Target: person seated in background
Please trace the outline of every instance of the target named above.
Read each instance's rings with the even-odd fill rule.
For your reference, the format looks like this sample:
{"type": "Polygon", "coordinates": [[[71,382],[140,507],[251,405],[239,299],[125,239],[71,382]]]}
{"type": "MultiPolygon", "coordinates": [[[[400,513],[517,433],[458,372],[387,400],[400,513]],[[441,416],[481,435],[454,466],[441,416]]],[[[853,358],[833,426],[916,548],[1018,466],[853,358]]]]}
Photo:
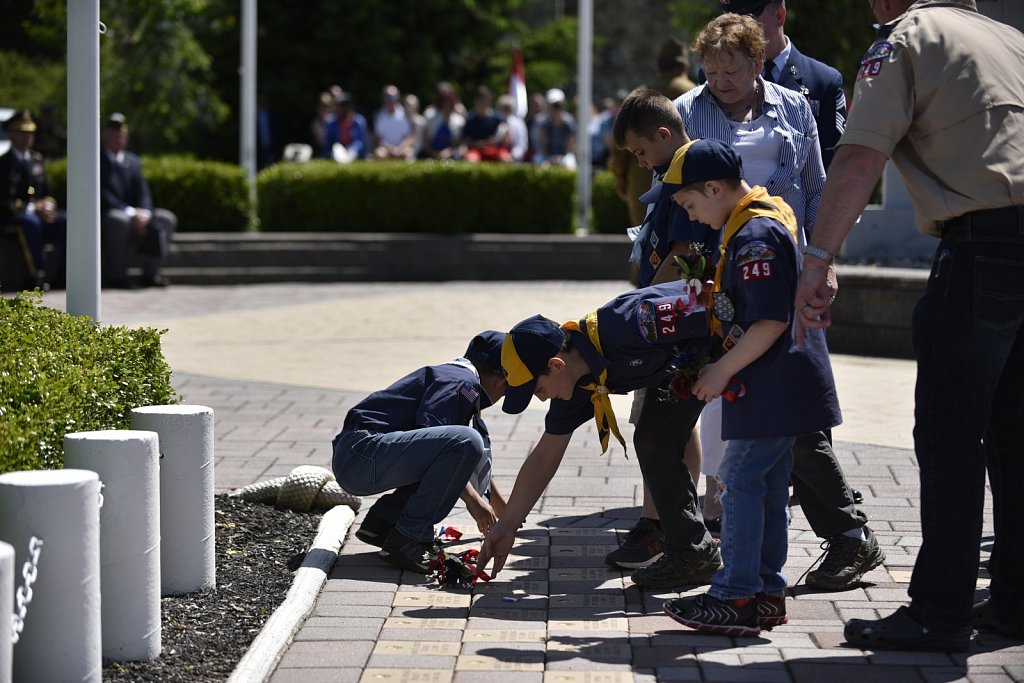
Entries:
{"type": "Polygon", "coordinates": [[[325,140],[321,156],[340,162],[346,162],[366,159],[370,146],[368,125],[365,118],[357,112],[351,94],[339,89],[335,95],[335,115],[327,124],[325,131],[325,140]]]}
{"type": "Polygon", "coordinates": [[[557,87],[547,90],[546,97],[548,108],[547,114],[538,124],[538,140],[539,148],[534,156],[534,163],[562,166],[573,169],[577,166],[574,152],[576,141],[576,121],[565,109],[565,93],[557,87]]]}
{"type": "Polygon", "coordinates": [[[413,149],[412,158],[419,158],[426,124],[426,119],[424,115],[420,113],[420,100],[415,94],[409,93],[402,98],[402,102],[406,115],[414,128],[413,149]]]}
{"type": "Polygon", "coordinates": [[[442,82],[438,84],[434,102],[428,108],[423,142],[421,146],[420,158],[441,159],[441,160],[457,158],[459,150],[459,144],[466,120],[460,110],[460,104],[458,96],[450,83],[442,82]]]}
{"type": "Polygon", "coordinates": [[[508,148],[508,127],[492,109],[493,93],[487,86],[480,86],[475,92],[473,110],[467,120],[463,130],[462,147],[462,157],[468,162],[495,161],[508,162],[513,159],[508,148]]]}
{"type": "Polygon", "coordinates": [[[529,136],[525,121],[515,114],[515,101],[511,95],[505,94],[499,97],[497,101],[499,117],[503,120],[508,130],[508,143],[512,161],[519,162],[523,161],[529,146],[529,136]]]}
{"type": "Polygon", "coordinates": [[[169,251],[169,244],[177,226],[177,216],[167,209],[154,208],[149,186],[143,174],[139,157],[126,150],[128,139],[128,125],[124,113],[113,113],[103,125],[100,161],[102,282],[104,287],[125,288],[129,286],[127,274],[127,257],[129,248],[138,251],[142,259],[142,287],[163,287],[170,283],[159,271],[169,251]]]}
{"type": "Polygon", "coordinates": [[[326,131],[327,127],[332,120],[336,119],[335,103],[335,99],[330,92],[325,91],[320,94],[317,107],[317,112],[310,125],[315,149],[319,156],[329,156],[325,153],[326,147],[326,131]]]}
{"type": "Polygon", "coordinates": [[[401,93],[395,85],[387,85],[382,89],[381,106],[374,117],[373,125],[374,141],[373,158],[378,159],[415,159],[415,143],[416,132],[414,124],[409,118],[401,102],[401,93]]]}
{"type": "Polygon", "coordinates": [[[66,219],[64,213],[57,210],[57,205],[51,193],[42,155],[32,149],[37,126],[28,110],[17,112],[2,124],[11,141],[11,147],[0,159],[0,189],[3,193],[3,199],[0,203],[0,230],[12,225],[20,227],[27,253],[29,280],[25,285],[63,288],[65,279],[66,219]],[[48,271],[44,262],[45,244],[53,244],[55,251],[48,271]]]}

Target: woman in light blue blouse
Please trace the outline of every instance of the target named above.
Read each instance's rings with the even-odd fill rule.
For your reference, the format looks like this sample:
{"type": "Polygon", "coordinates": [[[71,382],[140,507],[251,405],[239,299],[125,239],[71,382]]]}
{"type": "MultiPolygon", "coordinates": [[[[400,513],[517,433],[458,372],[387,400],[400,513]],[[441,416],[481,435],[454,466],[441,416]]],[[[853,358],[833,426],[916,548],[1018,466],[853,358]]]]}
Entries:
{"type": "Polygon", "coordinates": [[[693,48],[703,61],[707,82],[676,98],[675,103],[683,118],[687,134],[692,138],[713,139],[728,143],[742,157],[745,180],[752,186],[761,184],[771,195],[782,197],[792,208],[803,231],[799,243],[806,244],[806,235],[812,231],[825,178],[825,174],[817,138],[817,128],[810,105],[802,94],[763,80],[765,41],[762,28],[756,19],[746,15],[724,14],[711,21],[696,37],[693,48]]]}

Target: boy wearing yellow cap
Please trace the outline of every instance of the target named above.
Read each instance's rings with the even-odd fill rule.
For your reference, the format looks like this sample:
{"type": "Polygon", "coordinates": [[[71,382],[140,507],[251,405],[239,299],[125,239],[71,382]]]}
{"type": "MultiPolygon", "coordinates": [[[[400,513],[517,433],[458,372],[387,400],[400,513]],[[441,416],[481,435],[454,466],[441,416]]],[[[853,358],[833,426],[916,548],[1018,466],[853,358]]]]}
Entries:
{"type": "Polygon", "coordinates": [[[792,303],[802,261],[796,238],[797,225],[793,212],[784,201],[742,181],[742,163],[731,147],[716,140],[699,140],[678,149],[665,177],[666,188],[692,218],[723,231],[721,253],[714,277],[712,329],[723,338],[724,355],[701,370],[692,392],[707,401],[727,394],[727,386],[740,395],[736,400],[723,402],[722,436],[728,443],[719,475],[724,482],[722,543],[723,569],[714,576],[707,595],[666,601],[664,611],[675,620],[700,631],[732,636],[754,636],[763,628],[785,623],[786,579],[781,570],[786,560],[788,485],[793,460],[792,449],[796,437],[839,425],[841,418],[824,335],[819,329],[798,347],[792,335],[792,303]]]}
{"type": "MultiPolygon", "coordinates": [[[[625,446],[607,394],[626,393],[643,387],[654,392],[668,387],[681,343],[708,336],[706,306],[709,300],[681,279],[628,292],[581,318],[561,325],[539,315],[518,323],[505,338],[502,349],[502,364],[508,383],[502,410],[514,414],[524,411],[534,394],[543,401],[551,399],[543,434],[522,467],[504,512],[485,538],[478,565],[482,568],[493,558],[495,572],[500,571],[514,543],[515,534],[558,468],[575,429],[595,418],[604,450],[612,434],[625,446]]],[[[664,554],[654,564],[636,570],[632,577],[635,585],[655,589],[706,584],[721,565],[719,550],[702,523],[694,482],[680,456],[703,405],[699,400],[668,401],[646,400],[635,428],[633,442],[644,479],[648,483],[664,529],[664,554]]]]}

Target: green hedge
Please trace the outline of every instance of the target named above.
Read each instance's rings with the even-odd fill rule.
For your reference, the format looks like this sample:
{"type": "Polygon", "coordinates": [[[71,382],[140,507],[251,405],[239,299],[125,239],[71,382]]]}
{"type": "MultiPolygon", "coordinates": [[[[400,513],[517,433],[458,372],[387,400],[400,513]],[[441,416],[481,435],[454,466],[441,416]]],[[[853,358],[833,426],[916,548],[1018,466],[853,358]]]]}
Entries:
{"type": "Polygon", "coordinates": [[[594,175],[592,183],[592,220],[594,231],[598,233],[622,235],[631,224],[627,205],[617,194],[614,174],[609,171],[601,171],[594,175]]]}
{"type": "Polygon", "coordinates": [[[42,307],[39,293],[0,299],[0,418],[0,472],[34,469],[51,469],[63,467],[63,437],[71,432],[130,428],[131,409],[141,406],[173,404],[180,400],[170,385],[170,370],[160,351],[160,331],[151,328],[99,327],[84,317],[73,317],[61,311],[42,307]]]}
{"type": "MultiPolygon", "coordinates": [[[[220,162],[196,160],[182,157],[165,156],[161,157],[142,157],[143,172],[150,187],[155,206],[169,209],[177,215],[179,231],[243,231],[249,228],[252,215],[244,170],[239,166],[220,162]]],[[[47,162],[47,172],[60,206],[66,206],[67,163],[64,159],[47,162]]]]}
{"type": "MultiPolygon", "coordinates": [[[[281,163],[263,170],[258,177],[260,230],[269,231],[418,232],[428,233],[571,233],[575,227],[575,173],[565,169],[503,164],[368,162],[342,165],[318,159],[306,164],[281,163]]],[[[243,168],[230,164],[167,156],[142,158],[143,168],[156,205],[170,209],[178,216],[180,231],[243,231],[256,222],[250,207],[243,168]]],[[[593,228],[597,233],[621,234],[629,224],[627,207],[616,195],[613,174],[603,170],[595,175],[592,186],[593,228]]],[[[46,164],[60,206],[66,206],[66,159],[46,164]]]]}
{"type": "Polygon", "coordinates": [[[399,162],[371,162],[340,165],[329,161],[316,161],[305,164],[279,164],[262,171],[258,177],[259,210],[262,230],[460,233],[486,232],[513,233],[571,233],[573,228],[574,173],[568,170],[519,165],[419,162],[410,164],[399,162]]]}

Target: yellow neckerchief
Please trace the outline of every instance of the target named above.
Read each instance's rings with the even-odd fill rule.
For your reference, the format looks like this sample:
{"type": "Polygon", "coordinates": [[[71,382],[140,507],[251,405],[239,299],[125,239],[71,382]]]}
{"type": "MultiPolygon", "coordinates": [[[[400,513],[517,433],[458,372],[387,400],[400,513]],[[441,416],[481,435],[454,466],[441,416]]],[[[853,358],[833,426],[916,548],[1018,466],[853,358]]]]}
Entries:
{"type": "MultiPolygon", "coordinates": [[[[600,371],[597,384],[592,382],[586,385],[580,385],[581,388],[592,392],[591,400],[594,408],[595,418],[603,454],[607,451],[610,433],[614,434],[625,450],[628,459],[628,449],[618,427],[609,396],[609,392],[606,386],[607,369],[600,371]]],[[[584,320],[585,332],[599,354],[604,356],[598,332],[598,318],[596,310],[587,314],[584,320]]],[[[574,320],[561,325],[563,329],[580,332],[580,324],[574,320]]]]}
{"type": "MultiPolygon", "coordinates": [[[[797,225],[795,215],[790,207],[782,198],[769,195],[765,187],[755,186],[735,206],[728,219],[723,232],[718,262],[714,276],[713,292],[720,292],[722,277],[727,259],[726,255],[730,241],[750,220],[760,217],[769,217],[775,219],[785,227],[795,242],[797,242],[797,225]]],[[[721,321],[713,314],[710,318],[711,332],[724,337],[721,321]]]]}

